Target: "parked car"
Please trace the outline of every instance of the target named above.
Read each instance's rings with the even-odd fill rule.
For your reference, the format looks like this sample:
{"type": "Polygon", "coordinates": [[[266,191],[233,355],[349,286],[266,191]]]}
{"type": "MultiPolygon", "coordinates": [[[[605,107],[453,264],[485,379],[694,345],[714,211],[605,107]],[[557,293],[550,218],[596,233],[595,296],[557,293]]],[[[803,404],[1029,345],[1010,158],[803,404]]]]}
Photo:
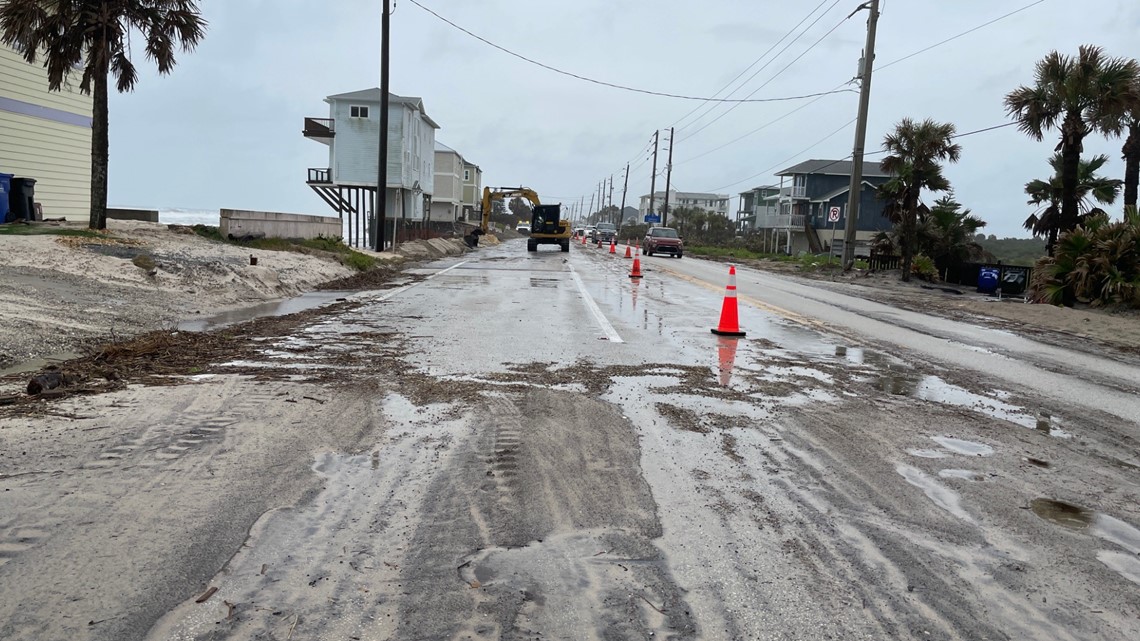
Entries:
{"type": "Polygon", "coordinates": [[[648,230],[642,244],[644,252],[648,257],[658,253],[668,253],[678,258],[683,257],[683,241],[675,229],[664,227],[655,227],[648,230]]]}
{"type": "Polygon", "coordinates": [[[597,223],[588,240],[595,243],[600,242],[604,244],[615,240],[617,232],[617,226],[612,223],[597,223]]]}

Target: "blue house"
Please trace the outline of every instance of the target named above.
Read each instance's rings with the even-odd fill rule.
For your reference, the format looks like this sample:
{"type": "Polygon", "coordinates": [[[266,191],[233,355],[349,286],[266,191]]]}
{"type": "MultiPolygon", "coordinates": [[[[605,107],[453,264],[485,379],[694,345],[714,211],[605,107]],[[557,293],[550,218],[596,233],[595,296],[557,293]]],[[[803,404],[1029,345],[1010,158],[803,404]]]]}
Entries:
{"type": "MultiPolygon", "coordinates": [[[[823,253],[830,250],[833,224],[839,236],[845,225],[853,162],[813,158],[776,173],[780,178],[779,195],[775,197],[775,212],[767,216],[757,216],[756,229],[774,236],[776,246],[791,254],[802,252],[823,253]],[[837,206],[842,214],[840,220],[834,223],[829,220],[829,211],[837,206]]],[[[877,188],[890,180],[892,176],[882,171],[876,161],[864,162],[859,212],[856,228],[857,253],[859,247],[865,247],[878,232],[889,230],[894,226],[884,214],[886,203],[877,197],[877,188]]]]}

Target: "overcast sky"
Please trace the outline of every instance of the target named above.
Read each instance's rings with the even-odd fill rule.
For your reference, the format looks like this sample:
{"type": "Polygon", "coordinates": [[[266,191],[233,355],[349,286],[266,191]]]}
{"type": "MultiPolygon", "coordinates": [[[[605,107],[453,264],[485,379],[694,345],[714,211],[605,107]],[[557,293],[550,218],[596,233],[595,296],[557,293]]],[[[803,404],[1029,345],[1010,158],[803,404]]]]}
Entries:
{"type": "MultiPolygon", "coordinates": [[[[396,0],[392,24],[391,91],[423,98],[428,114],[442,126],[436,137],[485,169],[484,185],[531,185],[547,201],[569,202],[590,194],[600,180],[614,173],[618,200],[625,163],[643,164],[630,173],[630,202],[649,190],[651,171],[644,152],[655,129],[677,126],[672,185],[683,191],[718,191],[735,195],[750,187],[777,181],[774,171],[810,158],[843,158],[851,153],[854,129],[857,93],[828,95],[803,108],[807,100],[741,105],[701,130],[730,106],[643,95],[586,83],[525,63],[461,33],[407,0],[396,0]],[[715,152],[707,153],[800,107],[800,111],[715,152]]],[[[202,0],[199,4],[210,25],[206,40],[166,78],[147,70],[134,93],[111,98],[111,205],[193,209],[242,208],[330,215],[331,211],[305,184],[306,168],[327,166],[327,147],[300,135],[304,116],[328,116],[324,96],[378,86],[380,0],[202,0]]],[[[660,92],[713,96],[817,7],[819,0],[418,0],[450,20],[498,44],[549,65],[603,81],[660,92]]],[[[1002,96],[1032,79],[1033,64],[1052,49],[1072,54],[1084,43],[1101,45],[1112,55],[1140,56],[1140,2],[1133,0],[1049,0],[971,34],[889,67],[890,62],[1029,4],[1034,0],[885,0],[880,21],[867,146],[877,150],[886,131],[903,116],[953,122],[961,133],[1005,123],[1002,96]]],[[[963,159],[946,170],[960,200],[988,222],[990,234],[1022,236],[1021,223],[1029,212],[1022,189],[1027,180],[1046,176],[1055,138],[1038,144],[1011,127],[962,138],[963,159]]],[[[833,90],[853,77],[865,38],[866,11],[844,22],[860,0],[827,0],[796,33],[827,12],[780,56],[788,38],[743,77],[770,63],[732,97],[743,97],[767,82],[752,98],[777,98],[833,90]]],[[[1121,141],[1092,137],[1085,152],[1111,155],[1107,173],[1122,178],[1121,141]]]]}

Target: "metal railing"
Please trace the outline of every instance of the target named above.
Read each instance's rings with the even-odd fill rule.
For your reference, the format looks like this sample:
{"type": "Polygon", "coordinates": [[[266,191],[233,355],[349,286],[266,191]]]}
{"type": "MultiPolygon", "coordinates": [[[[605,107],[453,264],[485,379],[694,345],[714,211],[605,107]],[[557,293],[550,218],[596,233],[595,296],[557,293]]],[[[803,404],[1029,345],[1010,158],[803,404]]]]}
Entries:
{"type": "Polygon", "coordinates": [[[793,186],[791,189],[791,198],[806,198],[806,185],[801,185],[799,186],[793,186]]]}
{"type": "Polygon", "coordinates": [[[308,183],[323,184],[331,184],[331,168],[309,168],[307,181],[308,183]]]}
{"type": "Polygon", "coordinates": [[[755,228],[760,229],[788,229],[803,230],[804,226],[804,215],[795,214],[757,213],[755,228]]]}

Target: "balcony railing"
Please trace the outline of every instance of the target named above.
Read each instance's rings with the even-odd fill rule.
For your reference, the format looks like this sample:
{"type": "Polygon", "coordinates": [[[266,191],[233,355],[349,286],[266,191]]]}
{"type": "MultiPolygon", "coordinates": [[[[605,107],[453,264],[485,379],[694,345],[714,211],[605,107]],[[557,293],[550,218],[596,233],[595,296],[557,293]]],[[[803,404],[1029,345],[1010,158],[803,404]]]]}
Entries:
{"type": "Polygon", "coordinates": [[[305,117],[304,122],[303,136],[314,138],[333,138],[335,135],[335,119],[315,118],[305,117]]]}
{"type": "Polygon", "coordinates": [[[792,198],[802,199],[807,197],[806,194],[806,185],[801,185],[797,186],[793,186],[791,192],[792,198]]]}
{"type": "Polygon", "coordinates": [[[768,213],[767,214],[757,214],[755,227],[761,229],[795,229],[802,230],[804,227],[804,215],[768,213]]]}
{"type": "Polygon", "coordinates": [[[308,168],[308,174],[307,183],[312,184],[332,184],[331,175],[331,169],[325,168],[308,168]]]}

